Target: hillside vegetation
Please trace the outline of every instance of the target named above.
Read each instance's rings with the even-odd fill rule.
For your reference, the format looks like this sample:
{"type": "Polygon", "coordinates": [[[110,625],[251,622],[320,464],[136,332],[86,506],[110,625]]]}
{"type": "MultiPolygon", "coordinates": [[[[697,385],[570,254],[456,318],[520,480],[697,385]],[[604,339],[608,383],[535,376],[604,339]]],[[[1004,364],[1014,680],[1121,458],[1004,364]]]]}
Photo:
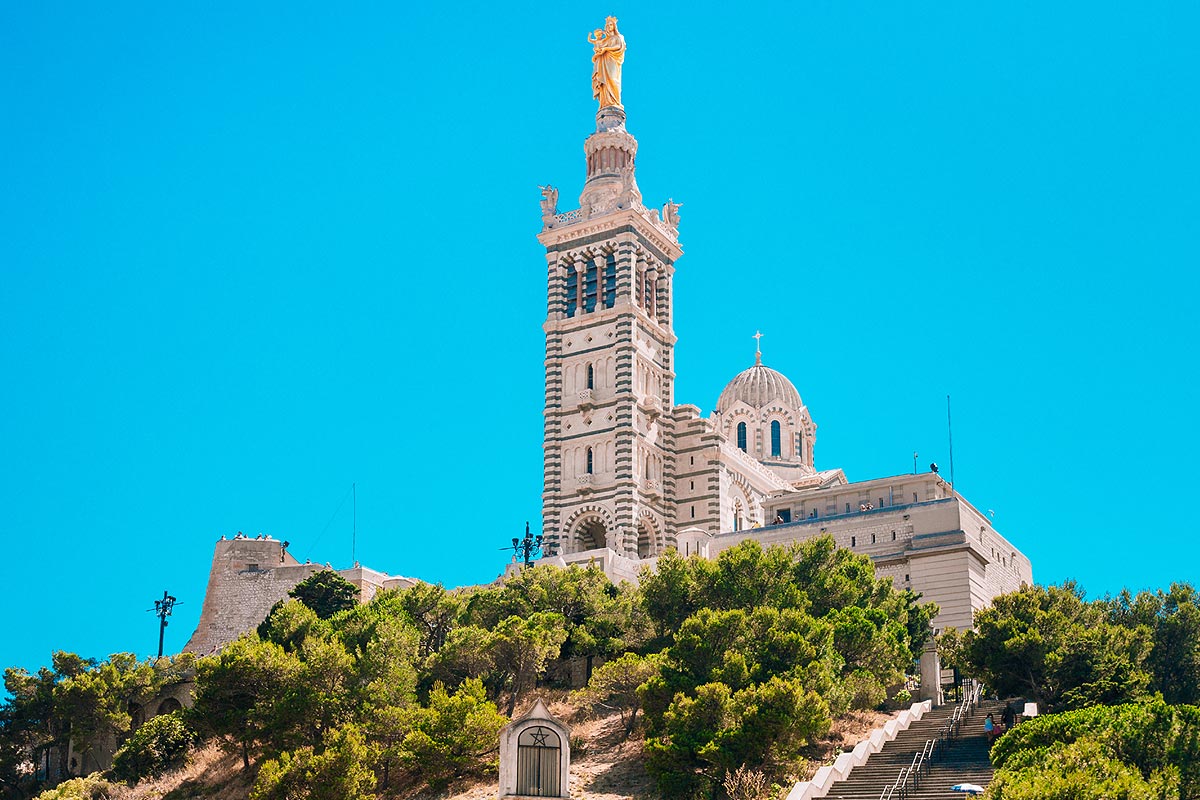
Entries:
{"type": "MultiPolygon", "coordinates": [[[[605,718],[604,746],[644,763],[644,780],[663,798],[721,798],[755,787],[756,798],[776,794],[804,772],[837,719],[883,704],[921,650],[936,608],[876,577],[870,559],[836,548],[828,537],[793,547],[764,549],[752,541],[723,552],[715,561],[665,554],[638,587],[611,584],[597,568],[531,568],[500,585],[452,593],[436,585],[378,594],[369,604],[357,604],[334,573],[318,573],[293,591],[294,600],[277,605],[260,627],[209,657],[141,662],[117,655],[101,663],[56,653],[52,667],[31,675],[15,669],[4,674],[11,697],[2,710],[0,785],[8,798],[27,798],[44,788],[32,766],[62,756],[71,740],[79,753],[106,740],[124,743],[105,779],[143,786],[192,758],[211,764],[212,785],[196,794],[229,790],[252,799],[435,797],[451,787],[486,781],[494,792],[497,734],[534,691],[566,692],[575,674],[588,682],[567,698],[571,725],[590,717],[605,718]],[[133,711],[166,683],[194,668],[195,707],[154,719],[131,735],[133,711]]],[[[91,788],[69,781],[48,798],[113,794],[93,779],[91,788]]],[[[589,739],[578,741],[581,760],[597,747],[589,739]]]]}
{"type": "Polygon", "coordinates": [[[1068,583],[1061,586],[1031,587],[996,598],[991,607],[975,613],[975,629],[964,634],[948,630],[938,642],[945,658],[986,681],[998,695],[1036,701],[1042,714],[1015,727],[1000,739],[990,754],[997,770],[987,800],[1144,800],[1159,799],[1200,800],[1200,631],[1200,594],[1190,585],[1176,582],[1168,590],[1087,601],[1078,586],[1068,583]]]}

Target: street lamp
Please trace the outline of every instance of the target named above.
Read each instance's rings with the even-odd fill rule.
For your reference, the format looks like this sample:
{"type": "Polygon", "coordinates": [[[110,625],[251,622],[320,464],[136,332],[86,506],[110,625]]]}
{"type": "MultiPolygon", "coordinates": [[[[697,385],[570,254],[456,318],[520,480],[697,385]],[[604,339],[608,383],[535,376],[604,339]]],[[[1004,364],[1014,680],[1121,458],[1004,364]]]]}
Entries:
{"type": "Polygon", "coordinates": [[[158,657],[161,658],[163,654],[165,627],[166,628],[168,624],[167,619],[172,613],[174,606],[179,602],[164,589],[163,599],[154,601],[154,613],[160,618],[160,630],[158,650],[158,657]]]}
{"type": "Polygon", "coordinates": [[[512,550],[518,556],[522,558],[525,567],[529,567],[535,557],[541,557],[543,535],[531,536],[529,524],[527,520],[525,528],[525,535],[523,539],[511,538],[512,546],[499,549],[503,551],[512,550]]]}

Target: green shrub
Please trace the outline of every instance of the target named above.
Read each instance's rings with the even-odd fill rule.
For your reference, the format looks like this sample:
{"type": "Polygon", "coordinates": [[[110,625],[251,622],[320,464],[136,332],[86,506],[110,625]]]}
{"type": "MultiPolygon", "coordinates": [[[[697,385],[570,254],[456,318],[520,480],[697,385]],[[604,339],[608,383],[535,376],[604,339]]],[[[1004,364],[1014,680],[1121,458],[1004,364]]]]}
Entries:
{"type": "Polygon", "coordinates": [[[443,789],[452,779],[496,770],[497,761],[494,756],[498,748],[498,733],[509,722],[487,698],[482,682],[478,679],[467,679],[452,695],[440,684],[436,684],[430,695],[428,707],[414,709],[410,718],[410,729],[401,742],[398,753],[401,764],[422,778],[435,790],[443,789]]]}
{"type": "Polygon", "coordinates": [[[36,800],[106,800],[111,796],[117,787],[102,778],[101,773],[94,773],[86,777],[71,779],[60,784],[56,787],[41,793],[37,796],[36,800]]]}
{"type": "MultiPolygon", "coordinates": [[[[992,749],[991,758],[998,771],[994,798],[1025,798],[1022,787],[1032,782],[1039,785],[1053,779],[1067,797],[1073,785],[1106,785],[1114,797],[1139,797],[1150,791],[1161,797],[1178,797],[1182,800],[1200,800],[1200,708],[1193,706],[1171,706],[1159,699],[1117,706],[1099,706],[1043,716],[1024,722],[1002,737],[992,749]],[[1131,771],[1141,782],[1122,776],[1131,771]]],[[[1102,796],[1089,793],[1079,797],[1102,796]]]]}
{"type": "Polygon", "coordinates": [[[310,747],[282,753],[278,758],[265,761],[249,797],[253,800],[374,800],[375,777],[372,768],[372,757],[360,730],[355,725],[347,725],[328,732],[323,740],[324,749],[319,753],[310,747]]]}
{"type": "Polygon", "coordinates": [[[147,777],[158,775],[171,768],[184,764],[196,737],[184,721],[180,711],[154,717],[141,726],[117,752],[113,758],[112,777],[131,785],[147,777]]]}
{"type": "Polygon", "coordinates": [[[886,689],[880,680],[874,675],[864,670],[857,670],[844,679],[845,688],[849,698],[851,708],[861,710],[878,708],[886,699],[886,689]]]}
{"type": "Polygon", "coordinates": [[[1135,767],[1113,757],[1095,740],[1086,738],[1072,743],[1060,743],[1037,750],[1037,756],[1018,767],[999,770],[989,787],[988,796],[992,800],[1154,800],[1173,796],[1177,775],[1174,771],[1156,772],[1148,779],[1142,776],[1135,767]]]}

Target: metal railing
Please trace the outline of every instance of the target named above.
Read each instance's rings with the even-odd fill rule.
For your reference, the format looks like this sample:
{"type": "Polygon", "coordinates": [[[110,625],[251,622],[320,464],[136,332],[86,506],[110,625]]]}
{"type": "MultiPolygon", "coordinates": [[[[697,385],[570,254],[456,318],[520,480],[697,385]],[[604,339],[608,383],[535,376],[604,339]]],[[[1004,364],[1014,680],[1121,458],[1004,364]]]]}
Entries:
{"type": "Polygon", "coordinates": [[[957,737],[965,720],[976,712],[982,693],[982,687],[977,681],[968,679],[964,684],[964,699],[956,706],[949,722],[940,728],[935,738],[927,740],[921,750],[915,753],[911,765],[902,767],[895,782],[885,787],[881,793],[879,800],[907,800],[910,791],[915,791],[919,786],[922,776],[927,774],[934,760],[952,745],[953,740],[957,737]]]}
{"type": "Polygon", "coordinates": [[[938,731],[938,742],[940,750],[949,749],[957,737],[966,718],[973,716],[977,708],[982,692],[982,685],[977,681],[968,678],[964,683],[964,699],[956,708],[949,722],[938,731]]]}

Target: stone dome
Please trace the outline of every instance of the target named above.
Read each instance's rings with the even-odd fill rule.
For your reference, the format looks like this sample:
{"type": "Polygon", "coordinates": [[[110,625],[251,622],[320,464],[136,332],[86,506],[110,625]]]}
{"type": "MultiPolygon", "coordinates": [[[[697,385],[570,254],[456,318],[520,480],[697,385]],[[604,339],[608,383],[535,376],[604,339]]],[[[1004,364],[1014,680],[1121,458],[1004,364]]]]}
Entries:
{"type": "Polygon", "coordinates": [[[798,409],[802,407],[800,395],[792,383],[781,373],[765,366],[760,361],[733,378],[722,391],[715,410],[719,413],[727,410],[739,400],[756,409],[762,408],[775,401],[787,408],[798,409]]]}

